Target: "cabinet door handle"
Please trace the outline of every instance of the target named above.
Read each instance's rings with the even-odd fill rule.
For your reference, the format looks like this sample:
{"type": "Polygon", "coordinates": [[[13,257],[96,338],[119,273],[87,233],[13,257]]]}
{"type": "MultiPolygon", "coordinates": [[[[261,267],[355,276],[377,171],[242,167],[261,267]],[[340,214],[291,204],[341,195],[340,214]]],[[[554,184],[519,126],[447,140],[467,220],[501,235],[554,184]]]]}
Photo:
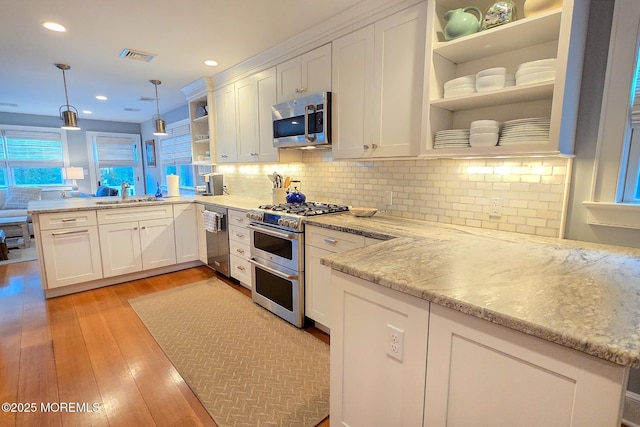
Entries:
{"type": "Polygon", "coordinates": [[[234,219],[238,222],[240,223],[244,223],[244,219],[242,218],[235,217],[234,219]]]}
{"type": "Polygon", "coordinates": [[[236,233],[236,236],[239,238],[244,238],[245,236],[244,234],[240,234],[236,233]]]}
{"type": "Polygon", "coordinates": [[[64,218],[60,220],[63,222],[73,222],[77,221],[77,218],[64,218]]]}
{"type": "Polygon", "coordinates": [[[324,241],[329,244],[334,245],[338,244],[336,239],[329,238],[325,238],[324,241]]]}
{"type": "Polygon", "coordinates": [[[363,145],[363,149],[365,150],[368,150],[369,149],[369,145],[365,145],[367,144],[363,145]]]}
{"type": "Polygon", "coordinates": [[[140,228],[142,229],[140,230],[143,230],[147,228],[144,226],[140,228]]]}
{"type": "Polygon", "coordinates": [[[237,252],[241,254],[243,254],[246,252],[242,249],[237,248],[236,251],[237,252]]]}
{"type": "Polygon", "coordinates": [[[50,234],[53,236],[66,235],[73,234],[89,233],[89,230],[70,230],[72,231],[68,231],[54,232],[50,234]]]}
{"type": "Polygon", "coordinates": [[[378,148],[378,145],[376,144],[372,144],[372,149],[374,149],[378,148]]]}
{"type": "Polygon", "coordinates": [[[138,228],[139,227],[134,227],[133,230],[137,230],[138,228]]]}
{"type": "Polygon", "coordinates": [[[245,267],[241,266],[236,266],[237,269],[241,271],[244,271],[245,269],[245,267]]]}

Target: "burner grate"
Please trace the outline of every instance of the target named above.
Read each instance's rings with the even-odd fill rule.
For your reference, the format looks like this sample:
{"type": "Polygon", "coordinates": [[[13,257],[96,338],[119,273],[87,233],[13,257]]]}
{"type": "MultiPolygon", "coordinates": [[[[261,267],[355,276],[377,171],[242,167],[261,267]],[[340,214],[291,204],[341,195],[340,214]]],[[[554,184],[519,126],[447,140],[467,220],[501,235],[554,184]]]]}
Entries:
{"type": "Polygon", "coordinates": [[[306,202],[304,203],[287,203],[275,205],[260,205],[258,208],[271,211],[304,216],[311,216],[348,211],[348,206],[316,202],[306,202]]]}

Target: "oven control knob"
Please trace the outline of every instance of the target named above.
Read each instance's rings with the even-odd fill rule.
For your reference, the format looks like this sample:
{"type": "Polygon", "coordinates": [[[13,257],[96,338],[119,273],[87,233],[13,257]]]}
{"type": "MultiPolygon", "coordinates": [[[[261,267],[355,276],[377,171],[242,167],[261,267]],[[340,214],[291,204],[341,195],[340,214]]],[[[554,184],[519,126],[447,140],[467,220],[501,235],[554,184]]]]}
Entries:
{"type": "Polygon", "coordinates": [[[289,223],[289,227],[296,228],[298,227],[298,221],[296,220],[291,220],[289,223]]]}
{"type": "Polygon", "coordinates": [[[278,221],[278,225],[284,226],[285,224],[285,222],[286,220],[282,218],[279,218],[278,221]]]}

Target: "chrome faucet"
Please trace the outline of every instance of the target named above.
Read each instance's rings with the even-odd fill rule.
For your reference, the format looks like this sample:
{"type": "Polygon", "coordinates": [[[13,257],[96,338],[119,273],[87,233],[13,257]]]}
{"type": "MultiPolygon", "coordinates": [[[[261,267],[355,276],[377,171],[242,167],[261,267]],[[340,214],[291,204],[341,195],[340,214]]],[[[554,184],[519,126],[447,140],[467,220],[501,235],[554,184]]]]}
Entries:
{"type": "Polygon", "coordinates": [[[123,181],[121,185],[121,196],[122,200],[127,200],[128,196],[127,189],[131,186],[125,182],[123,181]]]}

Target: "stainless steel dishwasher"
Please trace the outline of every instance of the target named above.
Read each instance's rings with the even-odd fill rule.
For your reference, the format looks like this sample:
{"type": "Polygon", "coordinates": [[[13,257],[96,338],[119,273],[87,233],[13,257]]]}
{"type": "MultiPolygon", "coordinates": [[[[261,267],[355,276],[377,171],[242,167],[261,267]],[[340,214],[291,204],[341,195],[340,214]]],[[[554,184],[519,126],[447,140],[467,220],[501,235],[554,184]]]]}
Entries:
{"type": "Polygon", "coordinates": [[[207,211],[214,212],[220,216],[220,228],[216,231],[210,231],[205,228],[206,236],[207,258],[207,266],[229,278],[230,272],[230,262],[228,232],[228,215],[227,208],[221,207],[217,205],[204,204],[205,216],[207,211]]]}

